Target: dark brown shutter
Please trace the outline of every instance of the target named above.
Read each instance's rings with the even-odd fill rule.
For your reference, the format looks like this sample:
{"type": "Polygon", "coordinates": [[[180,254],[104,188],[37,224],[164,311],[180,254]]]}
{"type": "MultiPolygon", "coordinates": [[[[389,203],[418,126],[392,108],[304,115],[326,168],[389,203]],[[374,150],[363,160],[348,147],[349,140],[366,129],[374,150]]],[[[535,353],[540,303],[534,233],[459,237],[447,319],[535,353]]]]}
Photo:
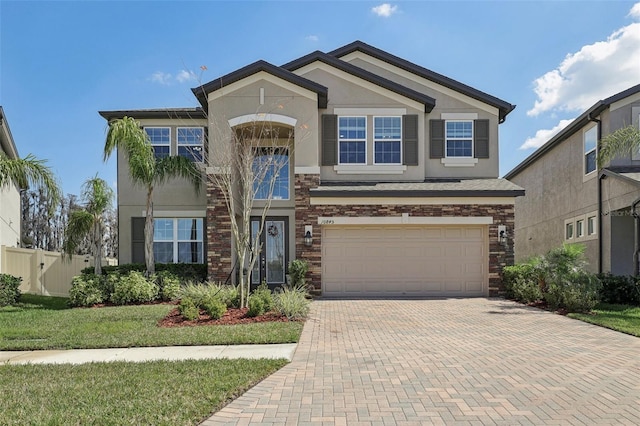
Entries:
{"type": "Polygon", "coordinates": [[[415,166],[418,165],[418,115],[402,115],[402,126],[403,158],[403,164],[415,166]]]}
{"type": "Polygon", "coordinates": [[[474,158],[489,158],[489,120],[486,119],[474,120],[474,158]]]}
{"type": "Polygon", "coordinates": [[[430,120],[430,158],[444,158],[445,130],[445,120],[437,120],[433,119],[435,120],[430,120]]]}
{"type": "Polygon", "coordinates": [[[322,116],[322,151],[321,155],[323,166],[337,165],[338,125],[338,115],[324,114],[322,116]]]}
{"type": "Polygon", "coordinates": [[[145,244],[144,235],[145,217],[131,217],[131,238],[132,246],[131,263],[145,263],[145,244]]]}

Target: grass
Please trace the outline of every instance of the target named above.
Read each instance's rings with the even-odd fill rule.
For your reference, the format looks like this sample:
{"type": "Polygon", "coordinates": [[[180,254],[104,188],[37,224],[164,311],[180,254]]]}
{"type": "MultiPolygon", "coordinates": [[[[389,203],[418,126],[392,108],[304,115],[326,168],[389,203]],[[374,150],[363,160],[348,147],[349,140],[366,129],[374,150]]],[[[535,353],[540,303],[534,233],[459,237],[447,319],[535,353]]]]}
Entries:
{"type": "Polygon", "coordinates": [[[152,305],[70,309],[66,304],[66,299],[31,295],[22,295],[20,303],[15,306],[0,308],[0,350],[68,349],[77,348],[102,348],[189,345],[263,344],[276,343],[290,343],[297,342],[302,330],[302,322],[271,322],[237,325],[160,328],[156,324],[176,306],[170,305],[152,305]]]}
{"type": "Polygon", "coordinates": [[[78,365],[0,365],[0,411],[3,425],[21,425],[36,424],[59,425],[98,424],[103,425],[142,424],[167,425],[196,425],[233,399],[238,396],[262,379],[286,364],[287,360],[221,360],[168,362],[160,361],[141,363],[98,363],[78,365]]]}
{"type": "Polygon", "coordinates": [[[597,306],[591,314],[582,314],[574,313],[567,315],[570,317],[625,333],[640,337],[640,307],[626,306],[628,305],[606,304],[602,303],[597,306]]]}

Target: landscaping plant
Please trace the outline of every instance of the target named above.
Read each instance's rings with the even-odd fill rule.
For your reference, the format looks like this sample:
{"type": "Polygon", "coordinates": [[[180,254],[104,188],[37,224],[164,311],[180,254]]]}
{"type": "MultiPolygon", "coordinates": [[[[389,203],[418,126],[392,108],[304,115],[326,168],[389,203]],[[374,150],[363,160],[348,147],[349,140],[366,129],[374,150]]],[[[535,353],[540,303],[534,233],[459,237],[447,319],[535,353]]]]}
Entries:
{"type": "Polygon", "coordinates": [[[156,299],[158,295],[158,287],[153,281],[149,280],[140,272],[133,271],[128,274],[121,277],[115,284],[113,293],[111,296],[111,301],[116,304],[122,305],[127,304],[133,304],[150,302],[156,299]]]}
{"type": "Polygon", "coordinates": [[[305,290],[286,286],[275,292],[274,303],[274,310],[278,313],[292,320],[297,320],[306,318],[310,309],[310,300],[306,299],[308,294],[305,290]]]}
{"type": "Polygon", "coordinates": [[[73,277],[70,290],[69,291],[69,302],[70,306],[81,307],[86,307],[102,303],[110,298],[111,294],[106,292],[105,293],[104,277],[91,274],[82,274],[77,276],[73,277]]]}
{"type": "Polygon", "coordinates": [[[0,274],[0,306],[7,306],[15,304],[19,299],[21,294],[19,288],[22,278],[13,276],[8,274],[0,274]]]}
{"type": "Polygon", "coordinates": [[[289,285],[296,287],[301,287],[306,290],[307,283],[306,282],[306,275],[309,269],[309,265],[307,261],[302,259],[295,259],[289,263],[288,268],[290,280],[289,285]]]}

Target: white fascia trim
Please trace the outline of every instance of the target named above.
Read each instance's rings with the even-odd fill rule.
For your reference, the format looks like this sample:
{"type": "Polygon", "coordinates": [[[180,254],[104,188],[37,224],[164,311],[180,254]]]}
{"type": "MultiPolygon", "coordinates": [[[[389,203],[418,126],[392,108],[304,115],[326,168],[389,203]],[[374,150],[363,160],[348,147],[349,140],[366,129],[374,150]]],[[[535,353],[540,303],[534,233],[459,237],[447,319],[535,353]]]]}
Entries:
{"type": "MultiPolygon", "coordinates": [[[[202,218],[206,217],[206,210],[187,210],[183,211],[167,210],[154,210],[154,218],[202,218]]],[[[142,210],[142,216],[146,218],[146,210],[142,210]]]]}
{"type": "Polygon", "coordinates": [[[283,115],[278,114],[264,113],[255,113],[253,114],[248,114],[236,117],[228,120],[229,126],[233,128],[238,125],[249,123],[260,122],[271,122],[283,124],[295,127],[297,122],[297,119],[283,115]]]}
{"type": "Polygon", "coordinates": [[[494,115],[498,116],[498,109],[482,102],[429,80],[380,60],[376,59],[358,51],[355,51],[338,59],[349,62],[357,58],[394,73],[410,80],[418,82],[424,86],[442,93],[451,97],[462,101],[472,106],[488,112],[494,115]]]}
{"type": "Polygon", "coordinates": [[[416,101],[372,83],[348,73],[335,68],[320,61],[316,61],[294,71],[295,74],[301,76],[317,69],[322,70],[339,78],[357,85],[371,91],[379,94],[397,102],[408,106],[409,107],[420,111],[424,111],[424,104],[416,101]]]}
{"type": "Polygon", "coordinates": [[[333,113],[337,115],[344,116],[365,116],[369,115],[376,116],[399,116],[408,114],[406,108],[334,108],[333,113]]]}
{"type": "Polygon", "coordinates": [[[337,174],[403,174],[407,169],[407,165],[336,165],[332,167],[337,174]]]}
{"type": "Polygon", "coordinates": [[[477,120],[478,118],[478,114],[476,113],[441,113],[441,119],[446,120],[477,120]]]}
{"type": "Polygon", "coordinates": [[[321,170],[319,166],[295,166],[294,169],[294,174],[313,174],[315,175],[320,174],[321,170]]]}
{"type": "MultiPolygon", "coordinates": [[[[314,92],[303,88],[299,86],[274,76],[264,71],[261,71],[257,73],[217,90],[208,94],[208,102],[228,95],[235,91],[255,83],[262,81],[267,81],[312,100],[317,101],[317,94],[314,92]]],[[[260,96],[256,96],[257,100],[260,96]]]]}
{"type": "Polygon", "coordinates": [[[478,158],[462,158],[451,157],[447,158],[442,158],[441,163],[446,167],[474,167],[478,162],[478,158]]]}
{"type": "Polygon", "coordinates": [[[385,217],[318,217],[318,224],[323,226],[340,225],[490,225],[494,223],[493,217],[490,216],[486,217],[436,217],[410,216],[406,213],[401,216],[385,217]]]}
{"type": "MultiPolygon", "coordinates": [[[[614,111],[620,108],[627,106],[631,103],[640,100],[640,93],[636,93],[636,94],[629,96],[611,104],[609,108],[610,111],[614,111]]],[[[628,124],[626,125],[630,124],[632,123],[626,123],[628,124]]]]}
{"type": "Polygon", "coordinates": [[[515,205],[515,197],[310,197],[310,205],[343,205],[347,206],[354,205],[515,205]]]}

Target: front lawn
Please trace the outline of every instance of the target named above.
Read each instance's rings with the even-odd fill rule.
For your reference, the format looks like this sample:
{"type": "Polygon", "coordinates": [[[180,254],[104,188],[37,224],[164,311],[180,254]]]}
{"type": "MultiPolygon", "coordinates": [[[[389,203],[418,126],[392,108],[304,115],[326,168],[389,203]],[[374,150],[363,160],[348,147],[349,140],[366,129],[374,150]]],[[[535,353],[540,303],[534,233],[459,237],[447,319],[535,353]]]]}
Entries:
{"type": "Polygon", "coordinates": [[[286,360],[237,360],[220,359],[201,361],[194,360],[177,362],[159,361],[143,363],[99,363],[76,365],[0,365],[0,411],[3,425],[45,424],[50,425],[82,424],[113,425],[132,424],[145,425],[196,425],[261,380],[286,364],[286,360]]]}
{"type": "Polygon", "coordinates": [[[636,307],[624,305],[608,304],[601,303],[594,308],[592,314],[584,314],[572,313],[568,315],[570,317],[625,333],[640,337],[640,307],[636,307]]]}
{"type": "Polygon", "coordinates": [[[303,326],[302,322],[269,322],[237,325],[161,328],[156,324],[176,306],[172,305],[151,305],[96,308],[67,308],[66,299],[29,295],[21,295],[20,303],[15,306],[0,308],[0,350],[66,349],[91,348],[141,347],[152,346],[294,343],[298,341],[303,326]]]}

